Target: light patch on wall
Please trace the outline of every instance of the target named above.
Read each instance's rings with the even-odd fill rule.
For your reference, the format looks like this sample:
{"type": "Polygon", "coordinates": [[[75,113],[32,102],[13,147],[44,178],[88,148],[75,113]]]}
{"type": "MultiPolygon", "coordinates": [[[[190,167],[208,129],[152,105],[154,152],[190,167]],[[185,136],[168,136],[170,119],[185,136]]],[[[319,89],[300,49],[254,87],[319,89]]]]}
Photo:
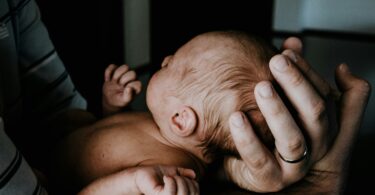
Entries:
{"type": "Polygon", "coordinates": [[[375,12],[373,11],[375,6],[375,1],[371,0],[360,0],[356,1],[350,0],[275,0],[273,22],[273,30],[278,31],[299,32],[305,29],[333,31],[340,31],[370,34],[375,34],[375,12]]]}
{"type": "Polygon", "coordinates": [[[124,39],[125,57],[124,61],[132,68],[147,64],[149,64],[150,60],[150,20],[149,16],[150,10],[150,4],[149,0],[124,0],[123,6],[124,20],[124,39]]]}

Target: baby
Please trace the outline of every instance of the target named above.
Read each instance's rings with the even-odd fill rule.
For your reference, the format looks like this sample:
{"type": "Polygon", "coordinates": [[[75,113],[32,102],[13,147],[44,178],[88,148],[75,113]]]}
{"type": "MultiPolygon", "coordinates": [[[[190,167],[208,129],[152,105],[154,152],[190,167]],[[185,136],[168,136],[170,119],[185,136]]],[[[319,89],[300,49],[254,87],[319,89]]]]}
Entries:
{"type": "Polygon", "coordinates": [[[255,127],[257,134],[269,147],[273,147],[273,138],[268,130],[268,127],[256,104],[253,92],[256,83],[263,80],[273,80],[268,67],[269,60],[275,53],[271,46],[260,40],[241,32],[231,31],[219,31],[204,33],[195,37],[177,50],[175,54],[165,58],[159,71],[154,74],[150,80],[147,89],[147,103],[150,113],[116,113],[130,102],[133,92],[139,93],[141,84],[135,80],[134,72],[129,71],[127,66],[118,66],[110,65],[106,70],[103,91],[103,109],[109,116],[93,124],[79,129],[70,134],[62,144],[60,152],[61,176],[66,180],[78,186],[83,186],[100,177],[135,167],[155,165],[171,165],[193,169],[199,179],[204,173],[205,167],[219,155],[238,155],[236,148],[230,134],[228,120],[231,113],[239,110],[244,112],[255,127]]]}

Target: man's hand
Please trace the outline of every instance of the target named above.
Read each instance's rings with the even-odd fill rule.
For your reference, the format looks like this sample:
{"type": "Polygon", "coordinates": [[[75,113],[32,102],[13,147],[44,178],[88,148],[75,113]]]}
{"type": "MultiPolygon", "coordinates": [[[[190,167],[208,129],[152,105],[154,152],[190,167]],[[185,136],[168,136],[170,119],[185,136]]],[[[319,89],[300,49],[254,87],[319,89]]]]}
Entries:
{"type": "Polygon", "coordinates": [[[273,75],[298,113],[298,118],[293,118],[288,109],[272,86],[270,82],[265,81],[258,84],[255,89],[255,96],[258,104],[275,138],[276,151],[270,151],[262,144],[256,136],[250,124],[240,112],[234,113],[230,119],[230,126],[232,135],[242,159],[229,158],[225,159],[225,167],[230,178],[241,187],[251,191],[262,192],[278,191],[298,181],[303,178],[312,182],[310,186],[320,186],[314,184],[323,184],[323,178],[327,178],[322,173],[332,173],[332,181],[335,185],[322,190],[331,191],[339,190],[344,179],[341,171],[346,168],[351,149],[361,122],[364,109],[367,103],[370,87],[367,82],[350,74],[346,65],[339,65],[335,74],[340,92],[330,87],[306,62],[297,52],[302,50],[302,45],[298,39],[293,38],[286,41],[284,45],[294,50],[284,50],[283,55],[277,55],[270,60],[270,68],[273,75]],[[296,163],[287,163],[285,159],[300,159],[303,155],[307,152],[306,156],[296,163]],[[340,109],[334,109],[335,102],[340,109]],[[311,175],[315,176],[314,180],[309,179],[311,175]],[[332,116],[329,112],[335,112],[332,116]],[[338,131],[338,137],[334,139],[338,131]],[[338,122],[335,121],[338,116],[338,122]]]}
{"type": "Polygon", "coordinates": [[[104,76],[103,93],[103,115],[109,115],[118,112],[124,107],[128,105],[131,101],[134,95],[135,94],[139,94],[141,90],[141,82],[138,80],[136,80],[136,75],[135,71],[130,71],[127,65],[118,66],[111,64],[106,68],[104,76]]]}

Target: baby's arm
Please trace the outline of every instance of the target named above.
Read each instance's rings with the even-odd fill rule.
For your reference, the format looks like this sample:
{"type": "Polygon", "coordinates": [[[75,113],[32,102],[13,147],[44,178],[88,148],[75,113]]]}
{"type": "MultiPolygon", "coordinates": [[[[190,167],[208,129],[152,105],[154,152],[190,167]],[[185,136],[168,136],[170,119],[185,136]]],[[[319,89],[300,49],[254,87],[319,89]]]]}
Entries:
{"type": "Polygon", "coordinates": [[[102,194],[142,194],[163,195],[186,194],[199,194],[199,188],[198,184],[195,180],[195,174],[193,170],[171,166],[153,165],[155,166],[145,166],[130,168],[99,179],[95,181],[82,190],[78,195],[84,195],[91,194],[89,195],[102,194]]]}
{"type": "Polygon", "coordinates": [[[106,116],[116,113],[120,112],[122,108],[128,105],[132,99],[134,94],[139,94],[141,90],[141,82],[138,80],[136,80],[136,75],[135,71],[128,69],[130,68],[126,65],[117,66],[111,63],[106,69],[104,74],[104,78],[103,91],[102,89],[103,94],[103,98],[102,102],[103,106],[103,115],[106,116]]]}

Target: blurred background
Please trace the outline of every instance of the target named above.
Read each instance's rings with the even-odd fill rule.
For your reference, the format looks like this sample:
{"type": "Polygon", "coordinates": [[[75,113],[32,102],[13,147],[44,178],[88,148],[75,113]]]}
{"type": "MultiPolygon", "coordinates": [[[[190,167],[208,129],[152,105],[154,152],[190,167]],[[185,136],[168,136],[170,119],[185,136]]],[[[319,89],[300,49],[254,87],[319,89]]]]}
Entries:
{"type": "MultiPolygon", "coordinates": [[[[108,64],[113,63],[120,65],[125,63],[136,69],[145,89],[151,74],[160,67],[162,59],[173,52],[184,43],[197,34],[212,30],[224,30],[233,29],[246,31],[260,36],[271,42],[278,48],[285,38],[289,36],[299,36],[304,42],[304,56],[317,71],[334,84],[333,74],[335,66],[343,62],[349,64],[352,72],[365,78],[375,87],[375,11],[375,0],[273,0],[251,1],[229,0],[223,1],[165,0],[161,1],[141,0],[95,1],[37,0],[41,10],[42,18],[48,29],[58,52],[71,75],[78,89],[89,102],[89,110],[97,114],[101,112],[101,92],[104,70],[108,64]]],[[[375,174],[375,156],[370,154],[375,147],[375,122],[372,118],[375,114],[375,96],[371,96],[355,151],[348,186],[348,194],[368,189],[372,191],[371,184],[372,179],[375,174]]],[[[135,110],[146,110],[144,89],[142,94],[137,97],[130,107],[135,110]]]]}

